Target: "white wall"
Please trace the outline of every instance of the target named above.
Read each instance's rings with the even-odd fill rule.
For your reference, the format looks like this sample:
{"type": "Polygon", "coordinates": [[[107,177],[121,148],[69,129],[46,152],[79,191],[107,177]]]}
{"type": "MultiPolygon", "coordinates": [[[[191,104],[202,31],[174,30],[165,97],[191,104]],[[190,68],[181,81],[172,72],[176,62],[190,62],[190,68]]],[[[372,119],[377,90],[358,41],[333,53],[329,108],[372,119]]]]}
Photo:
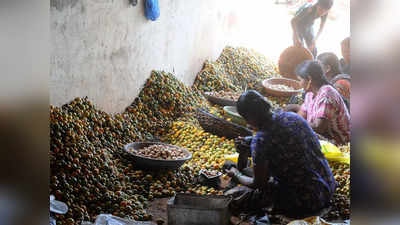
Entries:
{"type": "MultiPolygon", "coordinates": [[[[215,60],[226,45],[251,47],[276,61],[282,51],[292,44],[292,31],[290,25],[291,9],[284,5],[276,5],[273,0],[160,0],[161,17],[155,22],[149,21],[144,17],[143,0],[139,0],[136,7],[129,6],[128,0],[51,0],[51,38],[52,44],[50,92],[50,104],[61,105],[78,96],[88,96],[99,108],[111,113],[121,111],[132,102],[139,92],[141,86],[149,76],[152,69],[175,71],[175,75],[187,85],[191,85],[206,59],[215,60]]],[[[348,0],[336,0],[329,19],[317,45],[320,52],[331,51],[340,54],[340,41],[350,34],[350,12],[348,0]]]]}
{"type": "Polygon", "coordinates": [[[131,7],[126,0],[53,0],[51,4],[51,35],[52,45],[51,68],[50,103],[57,105],[63,104],[78,96],[88,96],[102,109],[108,112],[119,112],[132,102],[140,90],[141,86],[149,76],[152,69],[159,69],[174,72],[184,84],[191,85],[197,73],[206,59],[213,59],[217,58],[224,46],[229,42],[230,37],[234,35],[232,31],[235,26],[235,14],[226,4],[229,0],[160,0],[161,17],[154,22],[145,19],[143,5],[143,0],[139,0],[137,7],[131,7]]]}

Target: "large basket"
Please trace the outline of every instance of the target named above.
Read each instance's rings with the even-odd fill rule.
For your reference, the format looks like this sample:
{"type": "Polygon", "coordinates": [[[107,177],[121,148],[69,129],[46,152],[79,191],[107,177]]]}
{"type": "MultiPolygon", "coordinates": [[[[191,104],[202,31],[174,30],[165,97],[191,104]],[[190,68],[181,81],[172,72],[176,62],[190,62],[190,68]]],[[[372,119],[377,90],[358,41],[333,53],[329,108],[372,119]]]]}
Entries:
{"type": "Polygon", "coordinates": [[[303,91],[298,81],[284,78],[270,78],[272,79],[267,79],[263,81],[263,85],[266,93],[267,93],[274,96],[281,97],[288,97],[299,94],[303,91]],[[275,84],[279,84],[288,86],[294,89],[293,91],[286,91],[273,89],[268,85],[277,85],[275,84]]]}
{"type": "Polygon", "coordinates": [[[216,97],[211,95],[210,92],[205,92],[204,95],[207,99],[209,101],[214,104],[216,104],[222,106],[236,106],[236,101],[235,101],[228,99],[216,97]]]}
{"type": "Polygon", "coordinates": [[[239,136],[250,136],[252,135],[252,131],[244,127],[230,122],[220,118],[201,109],[197,109],[195,112],[195,116],[199,122],[202,127],[205,131],[221,137],[225,137],[229,139],[233,139],[239,136]]]}
{"type": "Polygon", "coordinates": [[[309,50],[303,47],[291,46],[283,51],[280,56],[278,64],[280,74],[284,77],[297,80],[298,79],[295,73],[296,66],[306,60],[311,60],[313,59],[313,55],[311,54],[309,50]]]}

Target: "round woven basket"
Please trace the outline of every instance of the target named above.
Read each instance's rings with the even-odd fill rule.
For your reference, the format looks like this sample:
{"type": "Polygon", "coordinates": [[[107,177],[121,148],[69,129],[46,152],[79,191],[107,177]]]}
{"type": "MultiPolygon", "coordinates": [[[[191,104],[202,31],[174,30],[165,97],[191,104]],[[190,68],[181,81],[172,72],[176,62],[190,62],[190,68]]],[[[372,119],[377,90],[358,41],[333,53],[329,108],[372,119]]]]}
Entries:
{"type": "Polygon", "coordinates": [[[266,93],[267,93],[274,96],[281,97],[289,97],[295,95],[296,95],[302,92],[302,89],[299,82],[295,80],[284,78],[270,78],[272,79],[267,79],[263,81],[263,85],[266,93]],[[293,91],[288,91],[278,90],[270,88],[270,85],[277,85],[275,84],[279,84],[283,85],[288,86],[294,89],[293,91]]]}
{"type": "Polygon", "coordinates": [[[252,131],[244,127],[237,124],[233,123],[230,122],[220,118],[206,111],[201,109],[197,109],[194,114],[196,118],[199,122],[201,126],[205,131],[221,137],[225,137],[229,139],[233,139],[239,136],[243,136],[243,137],[252,135],[252,131]]]}
{"type": "Polygon", "coordinates": [[[292,46],[287,48],[281,53],[278,64],[280,74],[284,77],[291,79],[298,80],[297,76],[295,74],[295,70],[297,66],[301,63],[306,60],[312,60],[313,56],[309,50],[303,47],[292,46]]]}
{"type": "Polygon", "coordinates": [[[206,99],[212,103],[222,106],[236,106],[236,101],[234,101],[230,99],[216,97],[212,96],[210,92],[206,92],[203,94],[206,98],[208,98],[206,99]]]}
{"type": "Polygon", "coordinates": [[[159,142],[135,142],[124,145],[125,152],[129,154],[136,167],[144,169],[155,170],[170,169],[172,170],[177,169],[181,166],[188,160],[192,159],[192,154],[188,150],[184,148],[159,142]],[[181,149],[186,153],[186,157],[181,159],[172,160],[168,160],[154,159],[141,156],[134,153],[136,151],[143,148],[148,147],[155,144],[159,145],[168,146],[181,149]],[[130,149],[134,150],[132,153],[130,149]]]}

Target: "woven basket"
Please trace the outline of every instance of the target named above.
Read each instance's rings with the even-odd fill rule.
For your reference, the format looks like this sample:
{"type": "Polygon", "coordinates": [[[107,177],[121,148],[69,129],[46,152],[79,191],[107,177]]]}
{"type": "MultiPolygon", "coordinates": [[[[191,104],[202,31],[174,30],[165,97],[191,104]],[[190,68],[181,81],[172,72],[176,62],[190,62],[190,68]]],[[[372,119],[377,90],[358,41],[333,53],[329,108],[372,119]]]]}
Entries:
{"type": "Polygon", "coordinates": [[[229,139],[233,139],[239,136],[250,136],[252,135],[252,131],[244,127],[230,122],[220,118],[201,109],[197,109],[195,112],[195,116],[196,118],[199,122],[201,126],[205,131],[221,137],[225,137],[229,139]]]}
{"type": "Polygon", "coordinates": [[[216,104],[222,106],[236,106],[236,101],[235,101],[228,99],[223,98],[215,97],[211,95],[210,96],[210,92],[207,92],[203,94],[207,99],[209,101],[214,104],[216,104]]]}
{"type": "Polygon", "coordinates": [[[281,97],[288,97],[299,94],[303,91],[298,81],[284,78],[270,78],[272,79],[267,79],[263,81],[263,85],[266,93],[267,93],[274,96],[281,97]],[[276,85],[278,84],[285,85],[294,89],[295,90],[289,91],[278,90],[270,88],[270,85],[276,85]]]}
{"type": "Polygon", "coordinates": [[[280,74],[284,77],[297,80],[298,79],[295,73],[296,66],[306,60],[312,60],[313,56],[307,48],[301,47],[291,46],[283,51],[280,56],[278,64],[280,74]]]}

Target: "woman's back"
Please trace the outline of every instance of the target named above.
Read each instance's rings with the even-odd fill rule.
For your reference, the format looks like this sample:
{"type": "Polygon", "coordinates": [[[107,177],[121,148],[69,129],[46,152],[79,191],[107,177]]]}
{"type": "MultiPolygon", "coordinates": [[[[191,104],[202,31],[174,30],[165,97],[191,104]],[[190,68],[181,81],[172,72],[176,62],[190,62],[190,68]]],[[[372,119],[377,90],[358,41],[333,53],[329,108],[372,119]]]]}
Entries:
{"type": "Polygon", "coordinates": [[[339,144],[344,144],[350,141],[350,115],[346,105],[343,99],[337,90],[330,85],[325,85],[320,88],[318,92],[315,96],[312,92],[308,92],[305,97],[305,100],[301,108],[301,111],[306,114],[307,122],[313,122],[318,119],[325,119],[329,121],[328,131],[325,135],[329,138],[335,140],[339,144]]]}
{"type": "Polygon", "coordinates": [[[332,192],[334,189],[335,182],[327,161],[322,153],[318,138],[306,121],[297,114],[289,112],[279,112],[273,115],[273,125],[265,130],[258,132],[252,143],[252,150],[253,162],[258,163],[267,160],[269,164],[269,168],[272,176],[278,179],[280,183],[289,188],[296,190],[300,187],[313,185],[319,188],[324,187],[328,189],[332,192]]]}

